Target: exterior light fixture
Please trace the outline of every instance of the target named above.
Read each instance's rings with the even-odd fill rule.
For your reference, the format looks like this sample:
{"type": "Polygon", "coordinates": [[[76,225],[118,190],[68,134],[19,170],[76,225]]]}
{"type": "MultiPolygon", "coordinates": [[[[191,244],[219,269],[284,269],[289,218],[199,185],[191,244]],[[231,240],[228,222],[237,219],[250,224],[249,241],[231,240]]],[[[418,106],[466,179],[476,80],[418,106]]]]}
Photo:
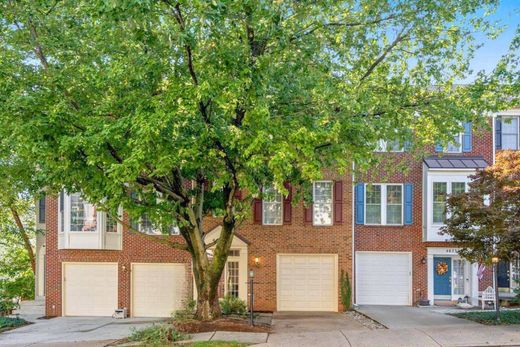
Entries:
{"type": "Polygon", "coordinates": [[[499,262],[499,258],[497,256],[493,256],[495,257],[492,257],[492,263],[497,264],[499,262]]]}
{"type": "Polygon", "coordinates": [[[427,261],[426,257],[423,256],[421,260],[422,265],[423,264],[426,264],[427,262],[427,261]]]}
{"type": "Polygon", "coordinates": [[[255,257],[254,259],[254,263],[256,267],[259,267],[260,263],[260,259],[259,257],[255,257]]]}

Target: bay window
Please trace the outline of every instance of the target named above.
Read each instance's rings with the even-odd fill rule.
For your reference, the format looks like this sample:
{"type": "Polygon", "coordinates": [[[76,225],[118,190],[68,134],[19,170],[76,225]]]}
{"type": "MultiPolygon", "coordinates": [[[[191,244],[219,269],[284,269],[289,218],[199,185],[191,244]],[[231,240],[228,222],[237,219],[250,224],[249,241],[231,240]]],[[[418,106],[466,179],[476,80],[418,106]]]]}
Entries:
{"type": "Polygon", "coordinates": [[[403,225],[403,184],[367,184],[365,188],[365,224],[380,225],[403,225]]]}
{"type": "Polygon", "coordinates": [[[79,193],[71,193],[61,192],[59,197],[58,234],[58,249],[114,249],[118,250],[122,248],[121,239],[122,227],[110,214],[100,210],[93,204],[88,201],[79,193]]]}
{"type": "Polygon", "coordinates": [[[282,196],[274,187],[270,186],[263,189],[262,210],[263,221],[262,222],[263,225],[281,225],[282,223],[283,206],[282,201],[282,196]]]}
{"type": "Polygon", "coordinates": [[[435,224],[444,224],[446,221],[447,215],[446,211],[447,195],[454,195],[464,193],[466,188],[466,182],[455,182],[437,182],[433,182],[433,212],[432,210],[433,222],[435,224]]]}
{"type": "Polygon", "coordinates": [[[333,212],[333,195],[332,197],[333,181],[317,181],[313,183],[313,225],[321,226],[325,226],[332,225],[333,212]]]}

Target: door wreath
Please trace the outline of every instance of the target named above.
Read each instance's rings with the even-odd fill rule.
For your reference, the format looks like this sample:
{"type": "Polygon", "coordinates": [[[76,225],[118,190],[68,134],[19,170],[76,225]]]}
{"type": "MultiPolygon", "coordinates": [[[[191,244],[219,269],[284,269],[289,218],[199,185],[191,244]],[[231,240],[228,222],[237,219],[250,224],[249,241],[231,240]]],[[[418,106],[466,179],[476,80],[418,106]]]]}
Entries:
{"type": "Polygon", "coordinates": [[[448,264],[445,262],[438,262],[436,266],[436,271],[438,275],[443,275],[448,272],[448,264]]]}

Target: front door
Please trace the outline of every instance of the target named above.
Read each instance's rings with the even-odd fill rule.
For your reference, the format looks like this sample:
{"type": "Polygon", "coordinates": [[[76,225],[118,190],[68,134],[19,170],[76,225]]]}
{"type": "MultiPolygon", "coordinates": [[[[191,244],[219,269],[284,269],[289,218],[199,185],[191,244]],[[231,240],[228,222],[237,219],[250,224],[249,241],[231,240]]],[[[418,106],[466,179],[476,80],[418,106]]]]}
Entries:
{"type": "Polygon", "coordinates": [[[444,296],[448,299],[451,299],[451,271],[452,273],[451,264],[451,258],[447,257],[434,257],[434,269],[433,267],[434,275],[434,296],[444,296]]]}
{"type": "Polygon", "coordinates": [[[498,281],[498,287],[501,288],[509,288],[510,286],[510,262],[500,261],[498,265],[498,275],[497,273],[498,281]]]}

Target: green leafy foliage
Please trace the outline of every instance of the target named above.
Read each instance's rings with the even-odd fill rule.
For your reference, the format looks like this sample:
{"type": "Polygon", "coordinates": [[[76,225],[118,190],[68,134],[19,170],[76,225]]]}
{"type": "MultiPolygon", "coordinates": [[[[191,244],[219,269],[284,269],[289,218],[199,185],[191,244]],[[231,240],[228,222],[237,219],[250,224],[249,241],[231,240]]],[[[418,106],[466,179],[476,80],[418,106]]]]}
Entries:
{"type": "Polygon", "coordinates": [[[0,140],[12,157],[32,169],[21,172],[31,176],[29,181],[53,194],[60,190],[79,191],[91,202],[110,212],[122,207],[135,219],[145,212],[155,224],[179,226],[185,243],[154,239],[191,253],[199,301],[196,315],[205,320],[218,315],[216,288],[225,264],[235,227],[250,213],[251,198],[262,194],[262,186],[272,183],[282,194],[288,194],[283,183],[289,180],[295,188],[295,200],[308,196],[310,181],[322,178],[325,171],[332,175],[342,174],[353,166],[362,171],[378,160],[373,153],[379,139],[411,140],[416,151],[437,141],[445,143],[461,130],[461,121],[472,121],[476,127],[486,123],[485,112],[503,110],[519,100],[517,38],[495,71],[480,74],[472,86],[455,86],[454,81],[468,77],[470,60],[482,34],[496,35],[496,31],[483,14],[493,13],[495,1],[458,0],[364,1],[361,7],[357,2],[329,0],[308,2],[296,1],[122,1],[79,1],[69,2],[39,1],[12,1],[0,3],[0,140]],[[206,253],[204,218],[217,215],[223,228],[211,260],[206,253]]]}
{"type": "Polygon", "coordinates": [[[245,315],[247,312],[247,305],[244,301],[237,297],[231,295],[227,295],[219,301],[222,312],[225,315],[245,315]]]}
{"type": "Polygon", "coordinates": [[[34,298],[34,275],[32,271],[30,259],[25,248],[17,235],[4,235],[0,243],[0,301],[4,300],[9,301],[13,299],[30,299],[34,298]]]}
{"type": "Polygon", "coordinates": [[[169,324],[154,324],[152,326],[137,330],[133,331],[129,338],[130,341],[133,341],[143,343],[144,345],[161,346],[167,345],[179,341],[183,340],[187,337],[184,334],[177,332],[173,326],[169,324]]]}
{"type": "Polygon", "coordinates": [[[507,325],[512,324],[520,324],[520,310],[502,310],[500,317],[500,322],[497,322],[495,312],[491,311],[483,312],[469,312],[459,313],[453,314],[454,316],[478,322],[484,324],[488,325],[505,324],[507,325]]]}
{"type": "Polygon", "coordinates": [[[513,301],[514,302],[518,304],[520,304],[520,279],[516,279],[517,286],[516,287],[513,291],[516,295],[513,301]]]}
{"type": "Polygon", "coordinates": [[[28,322],[23,319],[19,318],[4,317],[0,317],[0,332],[28,324],[28,322]]]}
{"type": "Polygon", "coordinates": [[[173,320],[181,322],[186,321],[194,319],[196,306],[196,301],[194,300],[189,300],[184,303],[184,304],[182,309],[175,311],[173,315],[173,320]]]}
{"type": "Polygon", "coordinates": [[[351,301],[352,297],[352,291],[351,284],[349,276],[350,275],[342,270],[341,272],[340,279],[340,291],[341,301],[345,311],[346,311],[350,310],[352,303],[351,301]]]}
{"type": "Polygon", "coordinates": [[[451,196],[448,200],[448,210],[450,217],[441,231],[445,234],[450,235],[461,248],[459,252],[463,257],[473,262],[491,264],[493,256],[505,261],[515,261],[520,254],[520,232],[517,227],[520,222],[520,153],[516,151],[503,151],[498,153],[495,164],[479,172],[472,177],[468,192],[451,196]]]}

